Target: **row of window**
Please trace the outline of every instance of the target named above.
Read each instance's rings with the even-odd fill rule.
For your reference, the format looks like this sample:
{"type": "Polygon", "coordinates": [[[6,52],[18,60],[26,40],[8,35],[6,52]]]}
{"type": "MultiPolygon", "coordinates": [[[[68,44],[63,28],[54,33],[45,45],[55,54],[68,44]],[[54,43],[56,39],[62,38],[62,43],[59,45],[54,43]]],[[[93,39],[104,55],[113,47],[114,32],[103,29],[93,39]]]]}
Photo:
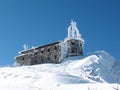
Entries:
{"type": "MultiPolygon", "coordinates": [[[[57,59],[57,55],[54,55],[54,59],[57,59]]],[[[41,63],[44,63],[44,61],[45,60],[41,59],[41,63]]],[[[47,57],[47,60],[50,61],[50,57],[47,57]]],[[[38,62],[36,59],[35,61],[36,65],[38,62]]]]}
{"type": "MultiPolygon", "coordinates": [[[[79,45],[79,43],[71,42],[71,45],[75,46],[73,45],[79,45]]],[[[80,43],[80,46],[82,46],[82,43],[80,43]]]]}
{"type": "MultiPolygon", "coordinates": [[[[47,52],[51,52],[51,49],[49,48],[48,47],[47,52]]],[[[57,50],[57,46],[56,47],[55,45],[54,50],[57,50]]],[[[44,50],[41,50],[42,55],[44,52],[44,50]]],[[[38,55],[38,52],[35,52],[35,55],[38,55]]]]}
{"type": "MultiPolygon", "coordinates": [[[[54,59],[57,59],[57,55],[54,55],[54,59]]],[[[50,60],[50,57],[48,57],[47,60],[50,60]]],[[[22,60],[24,60],[24,57],[22,57],[22,60]]]]}
{"type": "MultiPolygon", "coordinates": [[[[49,52],[51,52],[51,49],[49,48],[46,50],[49,52]]],[[[54,50],[57,50],[57,46],[56,47],[55,45],[54,50]]],[[[44,50],[42,50],[41,53],[44,53],[44,50]]]]}
{"type": "MultiPolygon", "coordinates": [[[[41,63],[44,63],[44,59],[42,57],[41,59],[41,63]]],[[[36,58],[34,63],[36,64],[39,63],[36,58]]],[[[51,60],[50,57],[47,57],[47,60],[50,61],[51,60]]],[[[54,55],[54,59],[57,59],[57,55],[54,55]]],[[[24,61],[24,58],[23,59],[24,61]]]]}
{"type": "MultiPolygon", "coordinates": [[[[57,55],[54,55],[54,59],[57,59],[57,55]]],[[[47,60],[50,60],[50,57],[48,57],[47,60]]]]}

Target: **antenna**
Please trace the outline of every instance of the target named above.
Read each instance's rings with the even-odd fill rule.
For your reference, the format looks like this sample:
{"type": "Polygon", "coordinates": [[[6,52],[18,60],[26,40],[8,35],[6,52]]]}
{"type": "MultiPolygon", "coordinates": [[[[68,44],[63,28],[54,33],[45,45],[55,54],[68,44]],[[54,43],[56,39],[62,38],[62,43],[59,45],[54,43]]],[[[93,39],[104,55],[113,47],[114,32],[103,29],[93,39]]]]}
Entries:
{"type": "Polygon", "coordinates": [[[28,49],[28,45],[25,43],[23,46],[24,50],[27,50],[28,49]]]}

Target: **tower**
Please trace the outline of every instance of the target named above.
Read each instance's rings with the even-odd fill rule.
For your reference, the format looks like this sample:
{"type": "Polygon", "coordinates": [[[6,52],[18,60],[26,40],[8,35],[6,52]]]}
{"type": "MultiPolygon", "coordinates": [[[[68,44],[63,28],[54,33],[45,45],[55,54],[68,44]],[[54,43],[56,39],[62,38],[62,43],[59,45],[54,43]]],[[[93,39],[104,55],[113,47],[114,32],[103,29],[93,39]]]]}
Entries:
{"type": "Polygon", "coordinates": [[[68,46],[68,52],[67,56],[69,57],[70,56],[80,56],[81,55],[82,57],[83,53],[83,49],[84,41],[81,37],[81,33],[80,35],[79,31],[77,27],[77,23],[72,20],[71,21],[70,26],[68,28],[68,33],[67,38],[65,38],[64,42],[66,42],[68,46]]]}

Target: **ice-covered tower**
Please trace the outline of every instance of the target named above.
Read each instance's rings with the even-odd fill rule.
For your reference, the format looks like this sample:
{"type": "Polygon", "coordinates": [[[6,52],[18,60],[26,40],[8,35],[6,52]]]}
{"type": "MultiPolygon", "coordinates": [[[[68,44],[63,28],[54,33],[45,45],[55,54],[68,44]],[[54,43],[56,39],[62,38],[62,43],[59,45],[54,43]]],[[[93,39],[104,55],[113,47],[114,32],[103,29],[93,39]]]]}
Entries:
{"type": "Polygon", "coordinates": [[[82,56],[83,55],[83,51],[84,39],[81,38],[81,33],[80,35],[79,31],[77,27],[77,23],[75,21],[71,20],[70,26],[68,28],[68,33],[67,38],[65,38],[64,42],[66,42],[68,47],[68,56],[67,54],[68,58],[70,56],[76,56],[81,55],[82,56]]]}

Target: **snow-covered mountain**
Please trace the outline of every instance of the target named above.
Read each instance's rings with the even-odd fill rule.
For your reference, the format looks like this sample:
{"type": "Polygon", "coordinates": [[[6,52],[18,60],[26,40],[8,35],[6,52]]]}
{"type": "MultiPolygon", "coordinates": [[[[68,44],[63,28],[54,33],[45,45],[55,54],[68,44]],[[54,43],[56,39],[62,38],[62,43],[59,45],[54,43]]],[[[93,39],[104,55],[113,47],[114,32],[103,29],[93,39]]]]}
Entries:
{"type": "Polygon", "coordinates": [[[120,62],[116,60],[108,53],[104,51],[97,51],[93,53],[83,57],[82,56],[70,57],[65,59],[62,63],[58,64],[48,64],[50,63],[44,64],[30,66],[12,67],[1,67],[0,70],[0,90],[43,90],[115,90],[115,88],[119,88],[120,80],[120,62]]]}

